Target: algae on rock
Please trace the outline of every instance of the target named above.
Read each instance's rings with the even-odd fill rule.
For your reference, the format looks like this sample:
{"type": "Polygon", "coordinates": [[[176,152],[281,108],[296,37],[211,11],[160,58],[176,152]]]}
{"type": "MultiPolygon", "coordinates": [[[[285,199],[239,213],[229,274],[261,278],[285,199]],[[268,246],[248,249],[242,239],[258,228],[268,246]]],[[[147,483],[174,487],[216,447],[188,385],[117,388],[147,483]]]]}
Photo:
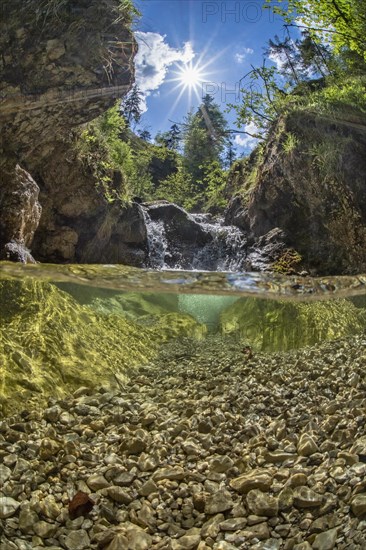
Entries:
{"type": "Polygon", "coordinates": [[[355,307],[351,301],[344,299],[329,301],[309,302],[311,303],[266,300],[262,299],[243,298],[228,307],[221,315],[221,330],[223,334],[238,334],[245,344],[250,344],[259,350],[274,351],[282,351],[295,349],[327,340],[331,340],[353,334],[364,329],[366,325],[366,317],[364,311],[355,307]]]}
{"type": "Polygon", "coordinates": [[[114,375],[124,376],[135,367],[145,364],[155,356],[161,343],[170,339],[182,336],[199,337],[204,328],[191,317],[173,313],[163,316],[149,328],[113,313],[103,314],[86,305],[79,304],[72,296],[50,283],[28,280],[22,282],[11,280],[0,280],[0,398],[6,411],[14,410],[33,401],[41,401],[50,396],[61,398],[81,386],[93,387],[103,385],[108,386],[115,383],[114,375]]]}
{"type": "Polygon", "coordinates": [[[126,369],[146,361],[155,353],[154,342],[146,331],[116,316],[101,316],[86,306],[81,306],[70,296],[51,284],[32,281],[21,283],[13,281],[1,281],[0,286],[0,300],[2,311],[0,322],[0,352],[2,366],[1,395],[11,399],[24,400],[30,393],[37,392],[41,395],[52,395],[58,398],[81,385],[93,386],[110,382],[114,373],[123,373],[126,369]]]}

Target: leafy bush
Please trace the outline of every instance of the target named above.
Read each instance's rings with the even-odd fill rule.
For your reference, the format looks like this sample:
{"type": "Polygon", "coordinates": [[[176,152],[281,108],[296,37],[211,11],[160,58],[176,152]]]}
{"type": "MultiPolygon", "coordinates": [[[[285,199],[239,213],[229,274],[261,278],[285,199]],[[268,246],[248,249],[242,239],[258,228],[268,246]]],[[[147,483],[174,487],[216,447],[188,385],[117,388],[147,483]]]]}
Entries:
{"type": "Polygon", "coordinates": [[[117,200],[124,202],[128,201],[133,195],[144,193],[151,188],[151,182],[144,164],[144,159],[140,155],[136,158],[129,142],[121,140],[121,135],[126,133],[126,124],[119,112],[119,107],[117,103],[115,106],[86,126],[79,135],[76,143],[76,147],[79,157],[92,172],[96,179],[96,183],[106,200],[110,202],[117,200]],[[116,178],[116,172],[121,175],[116,178]]]}
{"type": "Polygon", "coordinates": [[[308,99],[307,106],[316,108],[319,111],[326,111],[330,112],[341,111],[353,111],[362,113],[366,113],[366,76],[359,77],[351,77],[341,80],[329,79],[328,85],[323,89],[313,93],[308,99]]]}

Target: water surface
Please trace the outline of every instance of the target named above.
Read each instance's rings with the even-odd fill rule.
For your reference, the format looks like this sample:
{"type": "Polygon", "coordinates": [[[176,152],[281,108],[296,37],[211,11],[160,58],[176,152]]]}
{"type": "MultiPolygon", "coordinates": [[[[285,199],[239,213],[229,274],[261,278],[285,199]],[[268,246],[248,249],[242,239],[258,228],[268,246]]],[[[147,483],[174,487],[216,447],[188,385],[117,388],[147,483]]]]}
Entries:
{"type": "Polygon", "coordinates": [[[178,346],[180,355],[206,340],[222,350],[234,350],[245,361],[255,353],[286,353],[363,333],[366,325],[366,277],[291,277],[269,274],[192,271],[149,271],[118,265],[24,265],[3,262],[0,266],[0,403],[5,413],[31,403],[43,402],[51,396],[62,398],[81,386],[99,387],[120,384],[128,377],[134,377],[140,368],[147,368],[164,356],[162,364],[167,365],[174,346],[178,346]]]}

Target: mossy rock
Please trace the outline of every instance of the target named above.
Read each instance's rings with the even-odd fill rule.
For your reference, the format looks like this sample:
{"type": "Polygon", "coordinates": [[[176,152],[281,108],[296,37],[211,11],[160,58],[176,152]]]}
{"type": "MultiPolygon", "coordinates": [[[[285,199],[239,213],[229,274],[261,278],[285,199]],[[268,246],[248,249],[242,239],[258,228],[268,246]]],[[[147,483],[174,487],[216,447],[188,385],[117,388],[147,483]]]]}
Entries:
{"type": "Polygon", "coordinates": [[[223,334],[236,334],[245,344],[249,344],[259,350],[276,351],[295,349],[327,340],[331,340],[364,331],[366,320],[365,312],[359,309],[350,301],[345,299],[307,303],[301,302],[277,301],[263,299],[243,298],[227,308],[221,315],[221,330],[223,334]]]}
{"type": "Polygon", "coordinates": [[[273,271],[283,274],[292,275],[298,273],[301,269],[302,257],[296,250],[292,249],[286,249],[280,257],[272,266],[273,271]]]}
{"type": "Polygon", "coordinates": [[[0,281],[0,309],[2,313],[0,320],[0,401],[3,405],[3,412],[8,413],[21,407],[43,403],[49,396],[61,398],[81,386],[95,387],[115,384],[115,375],[122,379],[138,366],[146,364],[155,357],[161,344],[170,339],[183,336],[200,337],[204,329],[192,317],[164,311],[164,315],[155,316],[155,323],[149,328],[114,313],[102,313],[87,305],[81,305],[70,295],[52,284],[28,279],[23,282],[11,280],[0,281]]]}

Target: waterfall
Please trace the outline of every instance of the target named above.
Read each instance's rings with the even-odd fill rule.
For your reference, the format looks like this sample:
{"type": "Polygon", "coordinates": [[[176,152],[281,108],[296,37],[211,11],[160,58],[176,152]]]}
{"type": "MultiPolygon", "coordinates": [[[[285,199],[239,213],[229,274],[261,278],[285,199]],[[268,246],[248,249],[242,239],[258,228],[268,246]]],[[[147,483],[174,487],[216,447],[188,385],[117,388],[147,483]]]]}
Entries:
{"type": "Polygon", "coordinates": [[[210,214],[186,214],[207,233],[212,237],[204,244],[182,243],[178,231],[172,236],[171,227],[168,234],[163,220],[159,219],[152,220],[148,211],[144,209],[144,214],[147,231],[148,251],[148,267],[159,270],[166,269],[182,269],[200,271],[243,271],[246,254],[247,241],[245,234],[236,227],[224,225],[223,219],[212,220],[210,214]]]}
{"type": "Polygon", "coordinates": [[[168,247],[168,243],[165,232],[165,227],[163,221],[159,220],[157,221],[153,221],[145,210],[143,209],[147,232],[148,252],[148,267],[159,270],[164,269],[169,269],[169,265],[166,264],[166,260],[169,256],[168,247]]]}
{"type": "Polygon", "coordinates": [[[197,270],[220,271],[238,271],[243,270],[246,254],[246,247],[247,241],[245,236],[241,230],[237,227],[224,225],[222,218],[216,221],[210,221],[208,216],[200,214],[194,217],[212,236],[212,241],[208,243],[203,247],[197,250],[192,263],[192,269],[197,270]]]}

